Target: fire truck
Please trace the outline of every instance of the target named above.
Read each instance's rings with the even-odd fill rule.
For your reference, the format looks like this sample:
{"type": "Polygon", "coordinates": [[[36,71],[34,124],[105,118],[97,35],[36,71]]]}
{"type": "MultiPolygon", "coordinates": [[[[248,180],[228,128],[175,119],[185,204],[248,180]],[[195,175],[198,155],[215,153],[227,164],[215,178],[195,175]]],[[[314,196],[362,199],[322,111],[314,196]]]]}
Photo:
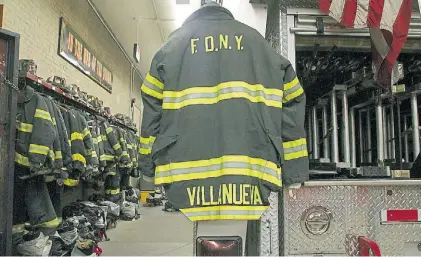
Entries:
{"type": "MultiPolygon", "coordinates": [[[[421,256],[421,180],[416,176],[410,176],[410,168],[420,151],[418,98],[421,88],[421,51],[419,43],[421,36],[421,20],[418,3],[414,1],[408,37],[393,74],[394,84],[390,90],[380,89],[376,84],[372,67],[372,54],[369,28],[346,28],[320,10],[318,0],[280,0],[280,6],[268,6],[266,30],[266,37],[279,52],[291,61],[304,88],[307,98],[306,128],[310,162],[310,180],[300,185],[283,189],[270,197],[271,205],[259,221],[248,222],[246,230],[237,231],[223,227],[214,228],[212,234],[198,222],[194,226],[194,255],[223,255],[276,256],[283,255],[308,256],[312,255],[325,256],[333,255],[350,256],[421,256]]],[[[266,1],[249,1],[253,3],[262,3],[266,1]]]]}

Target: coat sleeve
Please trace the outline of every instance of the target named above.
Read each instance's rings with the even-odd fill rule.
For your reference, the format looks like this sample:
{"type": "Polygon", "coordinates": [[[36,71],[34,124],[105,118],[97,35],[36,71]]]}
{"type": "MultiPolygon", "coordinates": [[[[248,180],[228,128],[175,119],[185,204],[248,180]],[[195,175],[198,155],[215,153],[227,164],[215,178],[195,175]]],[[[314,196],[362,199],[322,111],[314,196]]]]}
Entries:
{"type": "Polygon", "coordinates": [[[45,99],[46,103],[51,116],[55,131],[55,136],[56,134],[53,144],[53,149],[50,149],[49,154],[49,158],[50,158],[54,168],[56,169],[60,169],[60,171],[63,167],[62,152],[62,146],[60,140],[60,135],[59,126],[57,122],[57,118],[55,114],[54,104],[50,99],[46,98],[45,99]]]}
{"type": "Polygon", "coordinates": [[[284,94],[283,103],[282,126],[282,132],[284,156],[282,169],[283,175],[283,183],[287,185],[297,183],[301,183],[309,179],[309,164],[305,129],[304,125],[305,121],[305,112],[306,98],[302,87],[291,64],[289,62],[285,69],[284,82],[284,94]]]}
{"type": "Polygon", "coordinates": [[[98,137],[95,130],[97,128],[93,127],[91,130],[92,140],[94,148],[94,153],[92,155],[92,159],[93,165],[98,166],[99,166],[99,155],[100,157],[99,148],[98,137]]]}
{"type": "Polygon", "coordinates": [[[46,162],[48,154],[49,154],[56,136],[56,130],[53,124],[52,118],[45,101],[41,96],[38,96],[35,108],[35,112],[33,118],[33,130],[29,141],[28,158],[30,165],[30,169],[35,171],[42,168],[46,162]]]}
{"type": "Polygon", "coordinates": [[[105,134],[106,132],[106,138],[112,147],[114,151],[116,158],[117,156],[119,160],[123,152],[122,151],[121,146],[119,142],[118,137],[116,132],[113,128],[108,122],[104,122],[105,134]]]}
{"type": "Polygon", "coordinates": [[[125,137],[125,132],[122,128],[116,127],[115,128],[117,132],[119,142],[121,146],[122,152],[121,158],[120,161],[123,165],[125,165],[130,162],[130,157],[128,153],[127,142],[125,137]]]}
{"type": "Polygon", "coordinates": [[[104,167],[106,166],[106,162],[104,158],[105,154],[104,146],[105,142],[104,141],[105,135],[104,131],[106,130],[102,131],[102,126],[98,126],[94,129],[96,129],[97,138],[98,146],[98,151],[99,165],[100,167],[104,167]]]}
{"type": "Polygon", "coordinates": [[[155,166],[151,156],[152,146],[155,140],[159,130],[161,114],[162,112],[162,105],[164,82],[160,73],[159,52],[154,57],[149,72],[146,76],[141,87],[141,93],[143,104],[143,114],[140,139],[139,158],[140,170],[146,181],[155,176],[155,166]]]}
{"type": "Polygon", "coordinates": [[[64,169],[68,169],[71,168],[72,157],[71,152],[70,146],[68,138],[68,133],[62,113],[60,111],[57,106],[53,106],[54,108],[58,131],[60,138],[61,145],[62,151],[61,156],[62,154],[62,158],[64,169]]]}
{"type": "Polygon", "coordinates": [[[94,148],[94,144],[93,142],[92,135],[89,129],[88,124],[84,116],[79,113],[79,115],[81,122],[83,130],[83,137],[84,145],[86,150],[87,158],[87,164],[94,166],[98,165],[98,158],[94,148]]]}

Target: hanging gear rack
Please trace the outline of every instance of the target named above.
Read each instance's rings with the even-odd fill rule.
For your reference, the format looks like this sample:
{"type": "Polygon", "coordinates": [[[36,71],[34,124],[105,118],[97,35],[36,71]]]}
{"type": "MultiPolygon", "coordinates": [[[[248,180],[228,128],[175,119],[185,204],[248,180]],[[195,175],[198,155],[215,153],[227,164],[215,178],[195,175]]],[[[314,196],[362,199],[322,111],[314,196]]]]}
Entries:
{"type": "MultiPolygon", "coordinates": [[[[103,114],[92,108],[74,99],[72,95],[65,92],[59,88],[47,82],[41,80],[41,79],[34,75],[28,73],[26,74],[21,74],[19,78],[19,87],[23,88],[28,85],[34,88],[35,90],[43,93],[53,97],[57,100],[64,104],[66,104],[79,109],[85,111],[98,117],[102,117],[108,121],[112,124],[129,130],[137,133],[137,130],[124,124],[116,119],[103,114]]],[[[14,90],[18,90],[17,86],[14,90]]]]}

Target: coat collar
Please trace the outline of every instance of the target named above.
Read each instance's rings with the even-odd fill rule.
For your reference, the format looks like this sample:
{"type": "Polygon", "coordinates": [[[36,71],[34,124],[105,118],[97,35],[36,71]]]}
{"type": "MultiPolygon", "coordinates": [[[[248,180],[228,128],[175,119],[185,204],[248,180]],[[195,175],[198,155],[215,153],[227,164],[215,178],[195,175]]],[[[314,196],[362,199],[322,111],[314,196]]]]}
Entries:
{"type": "Polygon", "coordinates": [[[32,87],[28,86],[27,85],[24,89],[19,92],[18,97],[18,103],[25,103],[31,100],[33,95],[35,91],[32,87]]]}
{"type": "Polygon", "coordinates": [[[230,20],[234,19],[234,18],[231,12],[227,9],[216,4],[211,2],[205,5],[199,9],[189,16],[183,24],[183,26],[188,23],[192,21],[199,20],[230,20]]]}

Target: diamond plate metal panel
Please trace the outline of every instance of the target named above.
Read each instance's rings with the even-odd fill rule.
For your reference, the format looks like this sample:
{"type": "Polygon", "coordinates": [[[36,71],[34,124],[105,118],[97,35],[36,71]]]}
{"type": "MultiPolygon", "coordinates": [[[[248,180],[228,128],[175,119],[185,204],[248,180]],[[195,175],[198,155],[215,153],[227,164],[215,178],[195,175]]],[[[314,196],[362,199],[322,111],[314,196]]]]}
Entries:
{"type": "Polygon", "coordinates": [[[191,256],[196,256],[196,246],[197,230],[197,224],[198,226],[197,222],[193,222],[193,255],[191,256]]]}
{"type": "Polygon", "coordinates": [[[421,186],[394,186],[390,187],[376,186],[371,187],[353,186],[328,186],[324,187],[305,187],[293,190],[292,194],[284,194],[284,218],[285,254],[313,254],[317,253],[332,254],[345,254],[351,256],[358,256],[357,236],[365,236],[377,242],[383,255],[393,256],[403,256],[405,243],[421,240],[421,224],[380,224],[380,211],[388,209],[414,209],[421,208],[421,186]],[[332,212],[333,218],[333,225],[330,233],[313,238],[309,238],[300,227],[300,218],[305,210],[313,206],[323,206],[332,212]]]}
{"type": "Polygon", "coordinates": [[[287,15],[286,8],[281,7],[280,24],[281,31],[280,32],[281,39],[279,41],[281,44],[278,49],[278,53],[280,49],[280,54],[287,58],[288,54],[288,34],[287,19],[287,15]]]}
{"type": "Polygon", "coordinates": [[[345,239],[345,225],[346,209],[342,208],[336,208],[339,206],[344,206],[345,202],[344,197],[338,194],[338,188],[334,187],[326,188],[322,187],[317,191],[313,190],[313,188],[303,188],[299,190],[293,190],[292,194],[288,194],[289,201],[284,212],[286,223],[285,239],[286,243],[285,247],[289,248],[288,254],[326,253],[330,253],[334,254],[343,253],[343,247],[344,243],[336,239],[341,238],[345,239]],[[326,208],[331,211],[333,216],[332,227],[329,228],[328,234],[320,236],[315,239],[308,237],[301,227],[301,217],[306,210],[313,206],[321,206],[326,208]],[[308,199],[312,200],[310,206],[308,199]],[[305,244],[305,248],[301,247],[305,244]]]}
{"type": "Polygon", "coordinates": [[[277,52],[279,52],[285,57],[287,56],[288,50],[288,38],[287,15],[287,8],[318,8],[318,0],[280,0],[280,7],[281,11],[280,20],[280,34],[279,34],[281,38],[279,41],[281,45],[279,47],[275,47],[275,48],[281,50],[277,52]]]}
{"type": "Polygon", "coordinates": [[[279,241],[278,234],[279,236],[278,217],[278,193],[272,192],[269,198],[270,205],[269,209],[265,212],[261,218],[260,223],[260,256],[279,256],[279,241]]]}

